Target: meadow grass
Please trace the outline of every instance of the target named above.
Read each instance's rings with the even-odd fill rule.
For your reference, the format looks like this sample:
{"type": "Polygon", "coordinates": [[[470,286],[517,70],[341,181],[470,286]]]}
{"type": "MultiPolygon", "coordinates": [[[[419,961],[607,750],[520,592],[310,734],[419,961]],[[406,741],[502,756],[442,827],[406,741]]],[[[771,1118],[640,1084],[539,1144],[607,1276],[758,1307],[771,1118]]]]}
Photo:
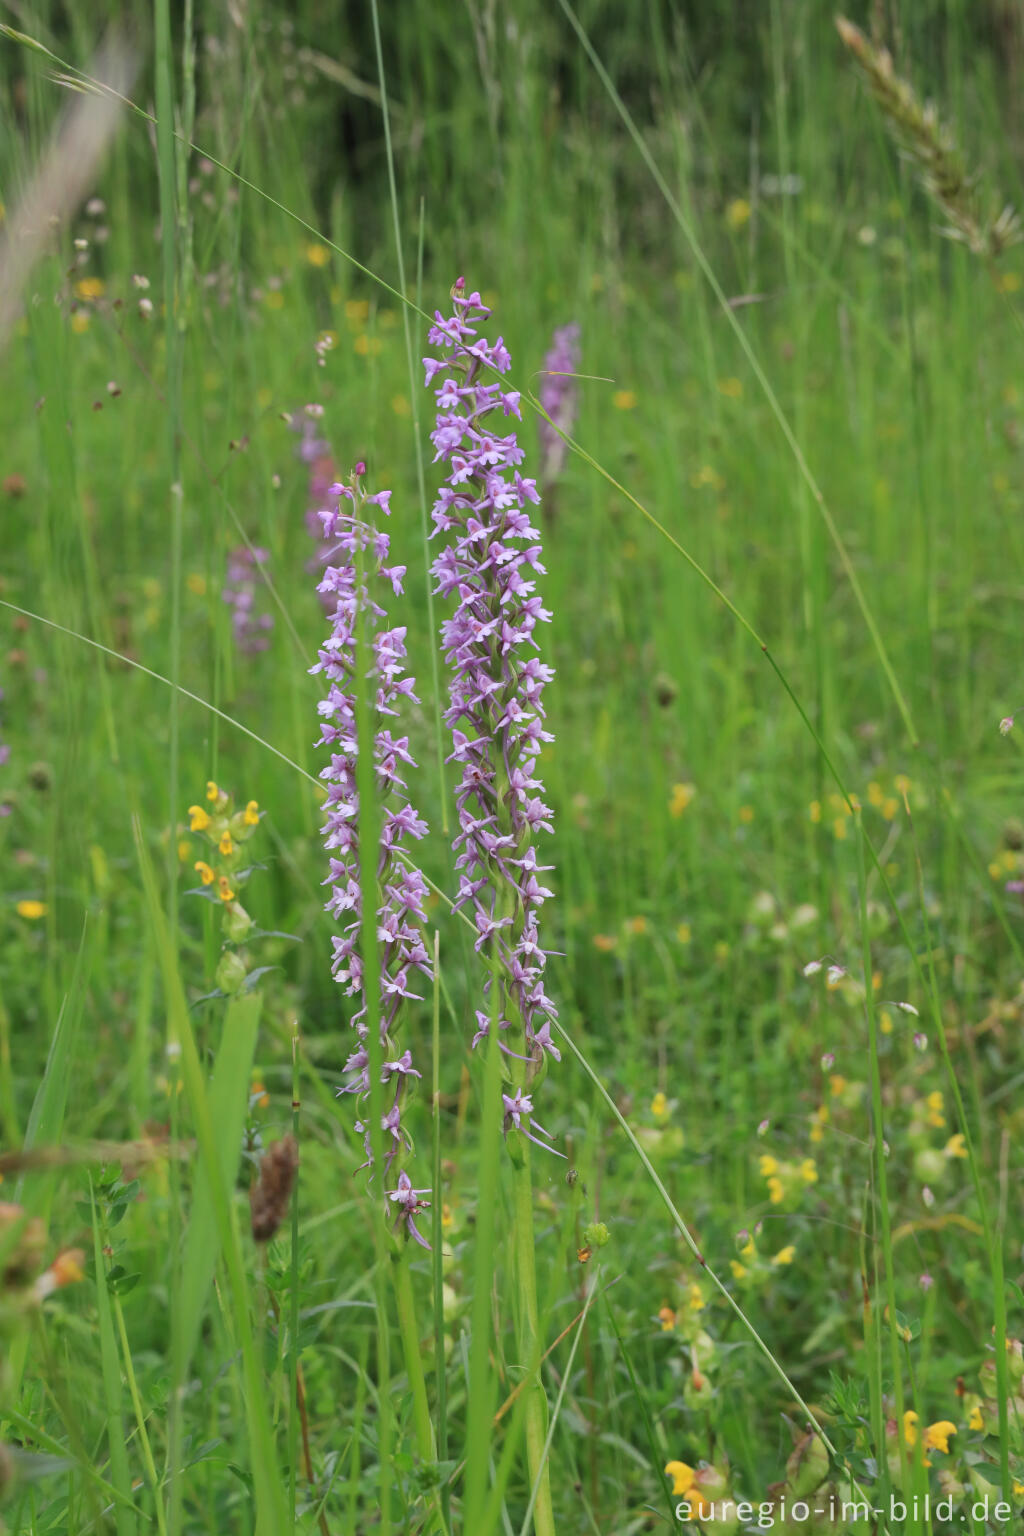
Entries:
{"type": "MultiPolygon", "coordinates": [[[[0,739],[12,749],[0,772],[0,1122],[3,1138],[2,1309],[0,1512],[12,1532],[527,1531],[536,1512],[529,1406],[541,1383],[552,1508],[537,1530],[622,1533],[671,1527],[679,1502],[865,1496],[886,1513],[837,1529],[984,1530],[977,1497],[1023,1502],[1020,897],[1005,890],[1024,860],[1019,732],[997,728],[1024,703],[1015,642],[1021,611],[1021,253],[988,263],[951,241],[817,0],[775,0],[735,29],[724,5],[685,22],[676,10],[472,5],[451,18],[426,2],[336,16],[311,3],[198,18],[160,1],[134,10],[141,67],[89,210],[76,209],[32,274],[20,323],[0,363],[0,739]],[[436,485],[421,368],[427,322],[461,272],[494,309],[519,388],[536,396],[553,329],[581,324],[580,412],[563,476],[542,491],[551,745],[541,764],[555,821],[546,934],[562,1055],[535,1094],[566,1163],[534,1150],[529,1201],[501,1146],[497,1053],[468,1050],[482,974],[466,922],[453,914],[452,791],[425,536],[436,485]],[[328,627],[309,567],[307,470],[287,419],[312,402],[342,478],[365,459],[373,489],[393,487],[392,546],[409,568],[403,621],[421,703],[411,724],[437,980],[406,1023],[424,1078],[411,1124],[421,1170],[433,1163],[432,1250],[394,1254],[341,1083],[351,1008],[331,979],[313,664],[328,627]],[[211,779],[262,810],[245,905],[265,935],[247,944],[259,985],[232,1002],[210,999],[223,945],[217,904],[188,895],[203,848],[186,813],[211,779]],[[267,1244],[251,1240],[246,1199],[261,1151],[292,1130],[302,1157],[290,1215],[267,1244]],[[230,551],[267,549],[256,601],[275,621],[266,651],[239,652],[221,593],[230,551]],[[533,1209],[538,1357],[515,1239],[533,1209]],[[913,1506],[926,1490],[954,1495],[963,1524],[913,1506]]],[[[915,6],[898,18],[894,66],[940,104],[966,163],[1019,202],[1012,105],[996,48],[971,9],[948,3],[931,26],[915,6]]],[[[92,9],[31,5],[0,40],[0,194],[9,223],[66,96],[61,69],[89,70],[99,37],[92,9]]],[[[535,411],[524,409],[525,473],[539,468],[535,411]]]]}

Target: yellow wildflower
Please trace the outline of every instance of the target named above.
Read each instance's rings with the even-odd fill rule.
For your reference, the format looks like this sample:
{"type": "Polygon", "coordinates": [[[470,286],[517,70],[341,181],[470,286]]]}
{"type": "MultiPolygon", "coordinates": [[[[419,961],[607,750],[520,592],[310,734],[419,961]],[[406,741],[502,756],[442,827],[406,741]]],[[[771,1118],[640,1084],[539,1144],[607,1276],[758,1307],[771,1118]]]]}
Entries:
{"type": "Polygon", "coordinates": [[[749,805],[742,805],[739,809],[738,815],[741,823],[748,825],[755,819],[755,813],[753,808],[749,805]]]}
{"type": "Polygon", "coordinates": [[[903,1416],[903,1430],[904,1440],[907,1446],[913,1446],[917,1443],[918,1435],[917,1429],[918,1415],[912,1410],[907,1410],[903,1416]]]}
{"type": "Polygon", "coordinates": [[[879,1020],[879,1026],[882,1033],[887,1035],[893,1033],[893,1023],[891,1015],[888,1011],[884,1009],[880,1011],[879,1020]]]}
{"type": "Polygon", "coordinates": [[[617,410],[626,411],[634,409],[637,402],[637,398],[635,392],[631,390],[620,390],[615,392],[612,403],[617,410]]]}
{"type": "Polygon", "coordinates": [[[266,293],[264,302],[266,307],[272,310],[281,310],[284,306],[284,295],[277,289],[271,289],[266,293]]]}
{"type": "Polygon", "coordinates": [[[911,782],[908,776],[904,774],[897,774],[894,779],[894,787],[899,795],[904,796],[908,794],[911,787],[911,782]]]}
{"type": "Polygon", "coordinates": [[[402,394],[395,394],[391,400],[391,408],[395,415],[401,418],[408,418],[411,414],[411,408],[409,400],[407,396],[402,394]]]}
{"type": "Polygon", "coordinates": [[[369,335],[361,332],[354,341],[354,351],[360,356],[378,356],[382,349],[382,342],[378,337],[369,335]]]}
{"type": "Polygon", "coordinates": [[[787,1245],[776,1253],[771,1261],[774,1265],[783,1266],[791,1264],[795,1255],[795,1245],[787,1245]]]}
{"type": "Polygon", "coordinates": [[[704,1309],[706,1303],[700,1287],[696,1282],[692,1282],[689,1288],[687,1297],[688,1309],[692,1312],[698,1312],[704,1309]]]}
{"type": "Polygon", "coordinates": [[[948,1157],[965,1159],[969,1156],[965,1143],[965,1138],[963,1132],[956,1132],[949,1140],[944,1149],[944,1154],[948,1157]]]}
{"type": "Polygon", "coordinates": [[[950,1421],[939,1421],[927,1427],[924,1440],[925,1448],[937,1450],[944,1454],[949,1454],[949,1438],[957,1433],[957,1426],[950,1421]]]}
{"type": "Polygon", "coordinates": [[[218,846],[219,851],[223,857],[227,857],[231,855],[233,851],[233,844],[230,832],[225,830],[220,839],[218,846]]]}
{"type": "Polygon", "coordinates": [[[27,899],[17,902],[16,909],[18,915],[30,921],[42,918],[47,912],[47,904],[35,899],[27,899]]]}
{"type": "Polygon", "coordinates": [[[810,803],[809,812],[810,820],[816,824],[820,823],[822,814],[821,805],[818,800],[814,800],[810,803]]]}
{"type": "Polygon", "coordinates": [[[686,945],[690,943],[692,937],[691,928],[688,923],[684,922],[678,925],[676,929],[676,937],[679,943],[686,945]]]}
{"type": "Polygon", "coordinates": [[[188,575],[186,579],[186,584],[189,590],[193,595],[202,596],[206,594],[206,581],[204,576],[198,573],[193,572],[188,575]]]}
{"type": "Polygon", "coordinates": [[[759,1171],[762,1177],[769,1178],[777,1174],[778,1168],[777,1160],[771,1154],[761,1154],[759,1158],[759,1171]]]}
{"type": "Polygon", "coordinates": [[[80,310],[71,315],[71,329],[74,334],[83,334],[88,330],[90,322],[89,313],[80,310]]]}
{"type": "Polygon", "coordinates": [[[592,942],[595,948],[602,952],[609,952],[615,949],[617,940],[614,936],[605,934],[598,933],[593,936],[592,942]]]}
{"type": "Polygon", "coordinates": [[[810,1158],[802,1160],[800,1167],[800,1175],[804,1182],[808,1184],[812,1184],[818,1182],[818,1174],[814,1160],[810,1158]]]}
{"type": "Polygon", "coordinates": [[[732,1273],[735,1279],[739,1280],[745,1277],[747,1273],[746,1267],[736,1259],[732,1259],[730,1262],[732,1273]]]}
{"type": "Polygon", "coordinates": [[[975,1404],[972,1409],[970,1414],[968,1426],[971,1430],[980,1431],[984,1429],[984,1420],[980,1406],[981,1405],[975,1404]]]}
{"type": "Polygon", "coordinates": [[[268,1107],[270,1102],[269,1096],[262,1081],[255,1079],[252,1083],[250,1092],[250,1096],[254,1099],[256,1105],[263,1108],[268,1107]]]}
{"type": "Polygon", "coordinates": [[[177,848],[178,856],[180,862],[185,862],[191,854],[191,845],[187,839],[182,838],[178,841],[177,848]]]}
{"type": "Polygon", "coordinates": [[[231,902],[234,898],[234,892],[227,877],[222,875],[218,880],[218,893],[222,902],[226,903],[231,902]]]}
{"type": "Polygon", "coordinates": [[[188,813],[190,817],[190,831],[199,832],[206,830],[210,824],[210,818],[205,809],[198,805],[188,807],[188,813]]]}
{"type": "Polygon", "coordinates": [[[243,820],[245,825],[257,825],[259,820],[259,809],[258,802],[251,800],[246,804],[243,820]]]}
{"type": "Polygon", "coordinates": [[[693,1468],[686,1464],[678,1461],[670,1461],[665,1467],[664,1472],[673,1478],[672,1497],[685,1496],[693,1486],[695,1481],[695,1474],[693,1468]]]}
{"type": "Polygon", "coordinates": [[[751,208],[749,202],[743,198],[735,198],[729,202],[725,210],[725,221],[731,231],[737,232],[747,223],[751,216],[751,208]]]}
{"type": "Polygon", "coordinates": [[[308,263],[315,268],[323,268],[329,264],[331,256],[330,250],[323,244],[317,242],[308,244],[305,249],[305,256],[308,263]]]}
{"type": "Polygon", "coordinates": [[[628,933],[636,936],[640,936],[646,933],[648,925],[645,917],[643,915],[627,919],[625,926],[628,933]]]}
{"type": "Polygon", "coordinates": [[[743,394],[743,385],[740,379],[735,377],[726,377],[718,381],[718,390],[724,397],[732,399],[740,399],[743,394]]]}
{"type": "Polygon", "coordinates": [[[840,1074],[832,1074],[829,1079],[830,1089],[833,1096],[838,1097],[842,1095],[847,1085],[847,1080],[840,1074]]]}
{"type": "Polygon", "coordinates": [[[756,1256],[756,1249],[754,1241],[751,1237],[739,1250],[741,1257],[751,1262],[756,1256]]]}
{"type": "Polygon", "coordinates": [[[691,783],[677,783],[672,786],[672,792],[669,804],[670,815],[675,819],[681,817],[696,794],[695,786],[691,783]]]}
{"type": "Polygon", "coordinates": [[[204,886],[212,884],[215,878],[214,870],[205,862],[201,860],[194,863],[194,868],[199,874],[202,882],[204,886]]]}
{"type": "Polygon", "coordinates": [[[102,297],[105,291],[105,285],[102,279],[93,276],[80,279],[73,287],[78,298],[88,301],[102,297]]]}
{"type": "Polygon", "coordinates": [[[877,781],[873,780],[869,782],[867,790],[867,797],[870,804],[877,808],[881,806],[885,798],[883,789],[877,781]]]}
{"type": "Polygon", "coordinates": [[[847,824],[844,817],[837,817],[833,823],[833,832],[836,840],[845,840],[847,835],[847,824]]]}
{"type": "Polygon", "coordinates": [[[653,1097],[650,1107],[651,1114],[654,1118],[659,1119],[664,1118],[668,1112],[668,1102],[666,1096],[663,1092],[659,1091],[653,1097]]]}
{"type": "Polygon", "coordinates": [[[214,802],[218,799],[220,792],[217,784],[213,781],[207,781],[206,788],[206,797],[208,801],[214,802]]]}
{"type": "Polygon", "coordinates": [[[730,952],[730,947],[727,941],[721,940],[714,945],[713,953],[715,960],[720,963],[724,963],[729,958],[730,952]]]}
{"type": "Polygon", "coordinates": [[[350,300],[345,303],[344,312],[347,320],[351,322],[365,321],[369,314],[369,303],[365,300],[350,300]]]}
{"type": "Polygon", "coordinates": [[[781,1204],[784,1198],[784,1189],[780,1179],[777,1177],[772,1177],[767,1180],[770,1203],[775,1204],[781,1204]]]}
{"type": "Polygon", "coordinates": [[[670,1331],[674,1329],[676,1320],[676,1315],[674,1310],[666,1305],[661,1308],[657,1314],[662,1326],[663,1331],[670,1331]]]}

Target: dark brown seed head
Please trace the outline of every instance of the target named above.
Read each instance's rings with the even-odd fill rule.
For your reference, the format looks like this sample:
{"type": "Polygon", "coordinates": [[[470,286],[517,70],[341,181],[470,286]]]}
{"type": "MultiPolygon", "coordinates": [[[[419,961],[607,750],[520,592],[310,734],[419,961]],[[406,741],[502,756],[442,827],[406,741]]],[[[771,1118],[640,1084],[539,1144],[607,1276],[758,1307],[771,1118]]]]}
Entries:
{"type": "Polygon", "coordinates": [[[259,1180],[250,1188],[251,1224],[253,1237],[258,1242],[267,1242],[272,1238],[285,1218],[299,1162],[298,1147],[294,1136],[287,1134],[268,1148],[261,1161],[259,1180]]]}

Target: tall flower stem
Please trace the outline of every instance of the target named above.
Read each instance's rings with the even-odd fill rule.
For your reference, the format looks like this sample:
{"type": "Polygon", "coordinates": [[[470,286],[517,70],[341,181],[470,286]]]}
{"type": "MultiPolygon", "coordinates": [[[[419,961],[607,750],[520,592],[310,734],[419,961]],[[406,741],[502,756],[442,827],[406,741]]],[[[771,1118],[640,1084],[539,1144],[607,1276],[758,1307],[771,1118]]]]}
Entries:
{"type": "MultiPolygon", "coordinates": [[[[519,1291],[518,1346],[523,1368],[530,1373],[538,1371],[541,1351],[535,1260],[534,1220],[530,1151],[526,1137],[513,1132],[509,1138],[513,1169],[514,1213],[513,1243],[519,1291]]],[[[539,1376],[528,1388],[525,1412],[525,1431],[528,1467],[536,1493],[534,1524],[536,1536],[554,1536],[555,1528],[548,1463],[545,1453],[548,1414],[546,1397],[539,1376]]]]}
{"type": "Polygon", "coordinates": [[[414,1293],[409,1263],[408,1242],[403,1242],[400,1250],[392,1253],[392,1277],[396,1300],[400,1334],[413,1403],[413,1419],[418,1453],[422,1461],[431,1462],[435,1459],[434,1437],[422,1360],[414,1293]]]}

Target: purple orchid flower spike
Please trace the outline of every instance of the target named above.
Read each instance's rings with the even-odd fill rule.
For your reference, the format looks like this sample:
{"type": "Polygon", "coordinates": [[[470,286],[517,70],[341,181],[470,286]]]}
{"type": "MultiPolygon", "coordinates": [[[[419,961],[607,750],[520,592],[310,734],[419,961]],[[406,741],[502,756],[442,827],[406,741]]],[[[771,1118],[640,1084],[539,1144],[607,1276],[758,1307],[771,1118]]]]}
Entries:
{"type": "MultiPolygon", "coordinates": [[[[319,745],[329,747],[332,758],[319,775],[328,787],[323,830],[329,861],[327,909],[343,927],[333,940],[332,974],[353,998],[363,992],[363,974],[359,948],[363,894],[359,882],[359,807],[355,692],[356,630],[360,614],[372,634],[376,726],[373,753],[376,783],[382,806],[377,883],[376,934],[380,949],[380,1037],[383,1060],[381,1079],[390,1096],[381,1121],[385,1137],[385,1187],[397,1160],[412,1144],[402,1125],[403,1100],[418,1073],[408,1050],[401,1051],[394,1041],[403,1001],[421,996],[413,990],[416,972],[429,980],[433,969],[422,935],[427,886],[421,872],[406,860],[406,845],[424,838],[428,826],[411,805],[403,772],[414,765],[407,736],[398,734],[401,706],[415,700],[415,680],[405,673],[406,627],[388,628],[386,610],[374,595],[401,595],[405,566],[389,563],[390,539],[369,521],[371,507],[387,516],[391,492],[368,495],[360,482],[366,466],[358,464],[349,483],[330,486],[333,505],[318,514],[334,562],[327,567],[317,589],[330,604],[332,630],[310,672],[325,675],[330,687],[319,707],[322,723],[319,745]]],[[[345,1064],[346,1081],[337,1094],[353,1093],[365,1101],[371,1088],[365,998],[350,1022],[359,1041],[345,1064]]],[[[423,1191],[417,1191],[411,1207],[399,1193],[412,1187],[403,1169],[389,1198],[404,1204],[406,1229],[421,1242],[412,1219],[423,1191]]],[[[373,1162],[369,1127],[357,1120],[356,1129],[363,1137],[368,1166],[373,1162]]]]}
{"type": "Polygon", "coordinates": [[[265,650],[269,644],[269,631],[273,629],[274,621],[271,615],[258,613],[259,570],[269,562],[269,551],[259,547],[240,546],[229,553],[222,598],[231,610],[232,633],[238,650],[246,654],[253,654],[265,650]]]}
{"type": "MultiPolygon", "coordinates": [[[[538,916],[551,891],[537,878],[551,866],[539,864],[533,844],[538,833],[552,831],[552,813],[543,800],[536,759],[553,736],[546,730],[543,691],[554,672],[538,657],[537,627],[551,619],[536,587],[544,571],[540,536],[530,519],[529,507],[540,502],[535,481],[520,474],[523,453],[514,432],[503,433],[494,418],[520,417],[520,394],[501,383],[512,362],[501,338],[491,343],[478,330],[491,312],[460,278],[452,291],[453,315],[437,314],[428,339],[440,354],[423,358],[427,384],[434,387],[438,415],[431,441],[448,474],[433,508],[434,531],[448,540],[432,566],[438,593],[454,602],[454,615],[442,625],[442,640],[451,675],[446,717],[461,775],[456,795],[460,829],[454,841],[460,880],[456,906],[469,909],[476,932],[475,948],[499,963],[501,989],[490,1010],[477,1011],[474,1044],[489,1034],[491,1017],[497,1018],[502,1048],[520,1090],[543,1071],[548,1057],[558,1060],[548,1022],[557,1016],[543,986],[546,955],[540,944],[538,916]]],[[[529,1099],[521,1101],[513,1126],[528,1136],[529,1099]]]]}

